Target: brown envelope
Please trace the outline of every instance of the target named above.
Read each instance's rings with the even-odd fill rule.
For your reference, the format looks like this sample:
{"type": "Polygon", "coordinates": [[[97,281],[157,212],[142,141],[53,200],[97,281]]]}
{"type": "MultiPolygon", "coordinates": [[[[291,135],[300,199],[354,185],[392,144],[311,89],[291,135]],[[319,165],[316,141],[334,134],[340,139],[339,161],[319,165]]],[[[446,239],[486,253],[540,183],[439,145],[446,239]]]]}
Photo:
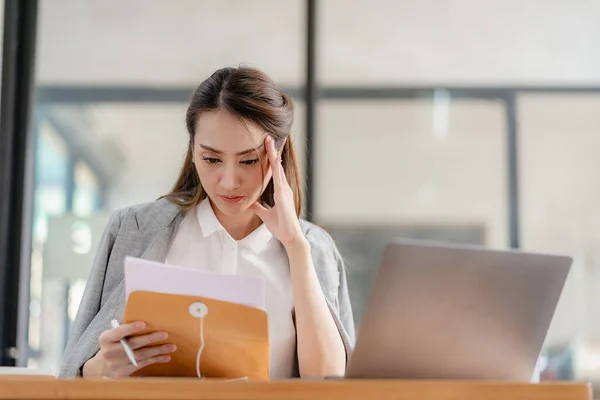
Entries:
{"type": "Polygon", "coordinates": [[[200,318],[192,316],[189,310],[191,304],[202,301],[208,308],[208,314],[203,318],[204,348],[201,354],[200,369],[203,377],[213,378],[235,378],[246,377],[250,379],[269,380],[270,354],[267,314],[264,310],[229,302],[200,297],[137,291],[131,293],[127,302],[123,322],[146,321],[147,327],[141,334],[162,330],[168,332],[170,338],[156,344],[169,343],[177,344],[177,351],[171,354],[171,362],[151,365],[137,371],[133,376],[196,377],[196,361],[201,342],[200,337],[200,318]]]}

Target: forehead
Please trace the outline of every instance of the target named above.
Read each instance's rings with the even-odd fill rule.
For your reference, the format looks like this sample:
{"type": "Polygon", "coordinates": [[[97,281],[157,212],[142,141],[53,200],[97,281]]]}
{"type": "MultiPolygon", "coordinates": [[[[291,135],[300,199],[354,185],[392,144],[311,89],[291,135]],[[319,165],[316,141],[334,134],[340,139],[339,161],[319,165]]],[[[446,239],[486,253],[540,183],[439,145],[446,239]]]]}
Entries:
{"type": "Polygon", "coordinates": [[[249,121],[242,122],[239,118],[226,111],[214,111],[212,112],[204,112],[199,116],[196,124],[195,143],[205,145],[217,149],[226,153],[236,153],[260,146],[262,143],[265,133],[258,125],[249,121]]]}

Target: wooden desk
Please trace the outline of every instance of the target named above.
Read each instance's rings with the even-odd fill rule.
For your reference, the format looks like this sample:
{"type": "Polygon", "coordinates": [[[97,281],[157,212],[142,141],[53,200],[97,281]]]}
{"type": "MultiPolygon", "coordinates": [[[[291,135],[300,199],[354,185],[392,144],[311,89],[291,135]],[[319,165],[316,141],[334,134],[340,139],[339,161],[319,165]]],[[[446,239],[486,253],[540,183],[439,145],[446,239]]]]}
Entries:
{"type": "Polygon", "coordinates": [[[85,379],[67,380],[57,380],[52,378],[36,377],[2,376],[0,380],[0,400],[12,400],[103,399],[125,400],[144,399],[186,400],[197,399],[228,400],[268,400],[333,399],[346,400],[350,399],[457,400],[592,400],[591,388],[588,384],[564,383],[525,384],[463,381],[428,381],[374,380],[304,381],[296,380],[265,382],[235,382],[201,381],[193,379],[150,379],[98,380],[85,379]]]}

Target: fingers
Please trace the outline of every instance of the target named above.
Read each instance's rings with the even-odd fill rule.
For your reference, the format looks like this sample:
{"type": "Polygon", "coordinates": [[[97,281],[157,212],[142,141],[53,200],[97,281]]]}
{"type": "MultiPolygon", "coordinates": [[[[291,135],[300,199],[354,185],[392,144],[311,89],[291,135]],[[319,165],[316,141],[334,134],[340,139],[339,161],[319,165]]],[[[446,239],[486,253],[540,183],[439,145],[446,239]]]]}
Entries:
{"type": "Polygon", "coordinates": [[[268,211],[269,210],[258,201],[253,204],[250,208],[260,219],[264,221],[268,211]]]}
{"type": "Polygon", "coordinates": [[[105,342],[105,344],[117,342],[126,337],[142,331],[145,329],[146,325],[144,322],[139,321],[134,323],[124,324],[116,328],[110,329],[105,331],[101,334],[99,338],[101,345],[105,342]]]}
{"type": "Polygon", "coordinates": [[[146,329],[146,324],[142,322],[137,322],[122,325],[116,328],[110,329],[104,332],[100,336],[100,343],[101,349],[99,353],[110,376],[115,377],[122,377],[129,376],[138,369],[156,363],[165,363],[170,361],[170,354],[176,351],[176,346],[172,344],[153,345],[168,338],[168,334],[163,331],[154,332],[136,336],[129,337],[146,329]],[[135,367],[130,361],[121,345],[120,340],[128,337],[127,342],[134,352],[138,367],[135,367]]]}
{"type": "Polygon", "coordinates": [[[107,346],[101,350],[103,361],[111,377],[123,377],[128,376],[139,369],[155,363],[165,363],[171,360],[170,354],[177,350],[177,346],[173,344],[166,344],[154,346],[141,347],[134,351],[134,356],[137,362],[137,367],[132,364],[122,347],[119,343],[114,343],[107,346]]]}
{"type": "Polygon", "coordinates": [[[110,370],[114,372],[110,375],[115,378],[121,378],[128,377],[136,371],[147,366],[158,363],[167,363],[171,361],[171,357],[167,355],[158,355],[145,359],[138,362],[138,367],[135,367],[132,363],[125,364],[121,364],[117,367],[114,367],[110,370]]]}
{"type": "Polygon", "coordinates": [[[276,189],[280,189],[282,187],[285,177],[283,169],[275,147],[275,141],[268,135],[265,140],[268,158],[270,163],[273,175],[274,184],[276,189]]]}
{"type": "Polygon", "coordinates": [[[166,339],[168,338],[168,334],[163,331],[155,332],[137,336],[129,339],[127,341],[132,350],[135,350],[166,339]]]}
{"type": "Polygon", "coordinates": [[[142,361],[153,358],[163,355],[168,355],[176,351],[177,349],[176,345],[172,344],[167,344],[163,345],[146,347],[139,349],[134,352],[136,361],[138,360],[142,361]]]}
{"type": "Polygon", "coordinates": [[[133,367],[135,369],[130,374],[137,370],[153,364],[160,363],[166,363],[170,362],[171,358],[170,356],[166,355],[157,355],[138,362],[138,366],[137,368],[133,367]]]}

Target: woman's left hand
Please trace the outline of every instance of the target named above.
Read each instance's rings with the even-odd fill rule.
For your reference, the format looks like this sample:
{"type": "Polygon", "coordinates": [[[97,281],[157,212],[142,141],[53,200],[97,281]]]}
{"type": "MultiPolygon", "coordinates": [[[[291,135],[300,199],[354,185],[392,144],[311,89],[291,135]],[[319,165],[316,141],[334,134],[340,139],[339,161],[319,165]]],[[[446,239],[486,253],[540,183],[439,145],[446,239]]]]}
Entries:
{"type": "Polygon", "coordinates": [[[293,192],[287,180],[280,158],[277,153],[274,141],[268,134],[265,140],[265,147],[272,172],[272,176],[274,187],[274,205],[272,208],[257,201],[251,208],[255,214],[259,216],[274,237],[282,243],[287,249],[297,243],[301,243],[304,239],[296,212],[293,192]]]}

